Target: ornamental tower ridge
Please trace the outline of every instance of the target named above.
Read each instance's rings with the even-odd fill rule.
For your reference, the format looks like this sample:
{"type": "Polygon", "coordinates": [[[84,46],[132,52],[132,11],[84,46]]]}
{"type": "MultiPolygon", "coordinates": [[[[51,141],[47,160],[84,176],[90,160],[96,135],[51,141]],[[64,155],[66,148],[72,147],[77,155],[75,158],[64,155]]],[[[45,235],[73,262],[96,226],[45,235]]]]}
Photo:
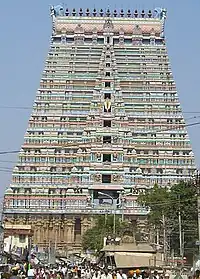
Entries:
{"type": "Polygon", "coordinates": [[[33,243],[43,247],[50,241],[61,247],[66,244],[80,243],[80,236],[91,224],[90,215],[116,212],[127,218],[136,219],[147,215],[147,209],[140,207],[137,203],[137,195],[157,183],[166,187],[183,179],[189,180],[195,171],[194,158],[178,98],[174,80],[172,75],[165,42],[165,30],[166,10],[158,8],[152,12],[124,11],[82,10],[64,10],[62,6],[57,6],[50,9],[52,21],[52,34],[50,48],[28,126],[20,152],[18,162],[13,171],[12,183],[5,193],[4,204],[4,216],[7,223],[31,224],[34,230],[33,243]]]}

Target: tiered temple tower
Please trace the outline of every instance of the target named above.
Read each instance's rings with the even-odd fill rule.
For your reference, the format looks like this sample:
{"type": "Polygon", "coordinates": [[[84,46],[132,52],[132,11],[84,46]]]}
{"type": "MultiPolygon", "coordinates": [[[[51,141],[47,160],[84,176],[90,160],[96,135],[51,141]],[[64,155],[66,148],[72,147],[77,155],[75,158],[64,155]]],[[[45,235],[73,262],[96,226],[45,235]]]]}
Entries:
{"type": "Polygon", "coordinates": [[[89,10],[69,11],[58,6],[51,8],[52,26],[52,35],[50,48],[42,77],[17,164],[13,171],[12,182],[5,194],[4,205],[4,223],[22,225],[31,224],[34,231],[33,242],[44,248],[53,242],[57,247],[66,249],[80,245],[80,237],[92,224],[92,216],[96,214],[114,213],[137,221],[147,214],[147,210],[137,205],[137,194],[157,183],[164,186],[183,180],[190,179],[195,169],[194,158],[183,118],[167,53],[164,30],[166,11],[162,8],[149,13],[135,11],[119,12],[89,10]]]}

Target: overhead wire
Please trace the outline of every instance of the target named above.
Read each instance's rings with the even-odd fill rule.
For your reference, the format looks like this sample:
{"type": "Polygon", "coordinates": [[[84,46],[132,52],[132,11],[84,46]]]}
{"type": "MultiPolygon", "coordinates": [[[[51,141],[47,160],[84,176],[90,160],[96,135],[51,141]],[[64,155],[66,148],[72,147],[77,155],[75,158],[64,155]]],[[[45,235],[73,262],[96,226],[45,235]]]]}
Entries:
{"type": "Polygon", "coordinates": [[[9,170],[1,169],[0,167],[0,172],[5,173],[11,173],[12,175],[13,171],[9,170]]]}
{"type": "Polygon", "coordinates": [[[187,118],[184,118],[185,121],[190,121],[188,120],[200,118],[200,116],[195,116],[197,115],[187,118]]]}
{"type": "Polygon", "coordinates": [[[0,160],[0,163],[16,163],[18,161],[8,160],[0,160]]]}
{"type": "Polygon", "coordinates": [[[19,153],[19,150],[13,150],[9,151],[10,150],[6,151],[0,151],[0,155],[9,154],[19,153]]]}
{"type": "Polygon", "coordinates": [[[26,110],[29,109],[27,110],[33,109],[33,107],[29,107],[23,106],[25,107],[21,106],[0,106],[0,109],[15,109],[22,110],[26,110]]]}
{"type": "MultiPolygon", "coordinates": [[[[19,109],[23,110],[25,109],[32,110],[33,108],[33,106],[2,106],[1,104],[0,109],[17,109],[21,110],[19,109]]],[[[186,114],[200,114],[200,111],[181,111],[181,113],[186,114]]]]}
{"type": "MultiPolygon", "coordinates": [[[[158,133],[166,131],[170,131],[174,129],[181,128],[190,127],[198,125],[200,125],[200,121],[198,122],[186,124],[175,124],[174,126],[167,129],[159,130],[155,131],[157,130],[148,131],[147,133],[158,133]]],[[[87,144],[98,142],[97,141],[83,142],[78,142],[74,141],[73,143],[69,143],[65,146],[63,147],[74,146],[88,145],[87,144]]],[[[21,151],[19,150],[12,150],[10,151],[0,151],[0,155],[11,154],[18,153],[21,151]]]]}
{"type": "Polygon", "coordinates": [[[175,200],[175,199],[170,201],[162,202],[150,202],[148,203],[150,207],[153,206],[162,206],[176,204],[176,203],[179,204],[192,201],[196,201],[197,199],[197,197],[195,196],[191,198],[182,199],[178,200],[180,199],[175,200]]]}
{"type": "MultiPolygon", "coordinates": [[[[147,132],[149,133],[158,133],[166,131],[170,131],[174,129],[180,128],[189,127],[195,126],[200,124],[200,121],[197,122],[185,124],[176,124],[169,128],[155,131],[154,130],[150,131],[147,132]]],[[[71,146],[79,146],[88,144],[97,142],[95,141],[91,142],[80,142],[68,143],[66,146],[66,147],[71,146]]],[[[20,150],[7,150],[5,151],[0,151],[0,155],[12,154],[16,154],[20,152],[20,150]]],[[[0,108],[19,109],[32,109],[32,107],[20,107],[4,106],[0,106],[0,108]]],[[[10,168],[4,168],[0,167],[0,172],[12,172],[12,169],[10,168]]],[[[188,120],[200,118],[200,116],[193,116],[187,119],[185,120],[188,120]]],[[[8,162],[17,163],[17,161],[5,161],[1,160],[0,162],[8,162]]],[[[183,112],[186,113],[193,113],[191,112],[183,112]]],[[[200,113],[200,112],[193,112],[196,113],[200,113]]]]}
{"type": "Polygon", "coordinates": [[[9,170],[14,170],[12,168],[8,167],[0,167],[0,169],[9,170]]]}

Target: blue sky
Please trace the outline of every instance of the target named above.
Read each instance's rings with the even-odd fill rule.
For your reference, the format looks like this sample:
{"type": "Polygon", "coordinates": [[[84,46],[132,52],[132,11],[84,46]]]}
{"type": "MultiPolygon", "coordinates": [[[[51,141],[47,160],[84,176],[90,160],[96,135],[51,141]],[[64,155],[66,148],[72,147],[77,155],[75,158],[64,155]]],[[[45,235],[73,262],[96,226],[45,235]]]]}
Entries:
{"type": "MultiPolygon", "coordinates": [[[[63,2],[51,0],[36,0],[32,1],[22,0],[1,1],[0,32],[1,36],[0,59],[1,98],[0,107],[0,129],[1,133],[0,142],[0,151],[19,150],[22,143],[31,109],[14,109],[2,108],[3,106],[28,107],[32,106],[39,83],[44,64],[48,51],[51,32],[51,22],[49,14],[49,8],[50,4],[56,5],[63,2]]],[[[200,121],[199,91],[200,73],[200,39],[199,22],[200,0],[194,0],[190,1],[186,0],[126,0],[116,1],[112,0],[108,2],[104,0],[97,2],[89,0],[82,1],[75,1],[65,2],[67,7],[72,8],[88,8],[107,8],[108,6],[112,9],[117,8],[132,9],[153,9],[156,7],[164,7],[168,9],[168,14],[166,28],[167,46],[173,73],[175,79],[180,100],[184,113],[186,119],[193,117],[199,117],[186,121],[189,123],[200,121]]],[[[11,178],[11,170],[17,159],[17,155],[0,155],[0,179],[1,183],[0,194],[1,197],[6,186],[8,186],[11,178]]],[[[198,166],[200,166],[200,150],[199,146],[200,130],[200,124],[189,129],[190,137],[198,166]]]]}

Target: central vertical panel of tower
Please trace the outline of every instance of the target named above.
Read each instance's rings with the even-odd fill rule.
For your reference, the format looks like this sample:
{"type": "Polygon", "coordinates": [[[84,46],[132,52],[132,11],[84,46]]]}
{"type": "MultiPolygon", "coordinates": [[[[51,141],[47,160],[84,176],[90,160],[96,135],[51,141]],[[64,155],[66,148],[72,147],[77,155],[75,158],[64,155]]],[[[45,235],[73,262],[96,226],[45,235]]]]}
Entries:
{"type": "Polygon", "coordinates": [[[58,6],[51,9],[52,23],[52,37],[50,49],[30,119],[24,142],[19,155],[18,163],[14,169],[11,187],[5,191],[4,210],[5,222],[12,225],[31,225],[34,231],[33,243],[45,248],[52,243],[58,249],[80,246],[82,234],[92,225],[91,217],[96,214],[115,213],[125,218],[136,219],[146,215],[148,211],[137,204],[138,194],[156,183],[165,186],[175,183],[182,179],[189,179],[195,170],[194,159],[186,129],[169,63],[165,42],[164,29],[166,11],[158,8],[155,12],[141,13],[128,11],[125,15],[124,11],[110,13],[83,11],[69,13],[58,6]]]}

